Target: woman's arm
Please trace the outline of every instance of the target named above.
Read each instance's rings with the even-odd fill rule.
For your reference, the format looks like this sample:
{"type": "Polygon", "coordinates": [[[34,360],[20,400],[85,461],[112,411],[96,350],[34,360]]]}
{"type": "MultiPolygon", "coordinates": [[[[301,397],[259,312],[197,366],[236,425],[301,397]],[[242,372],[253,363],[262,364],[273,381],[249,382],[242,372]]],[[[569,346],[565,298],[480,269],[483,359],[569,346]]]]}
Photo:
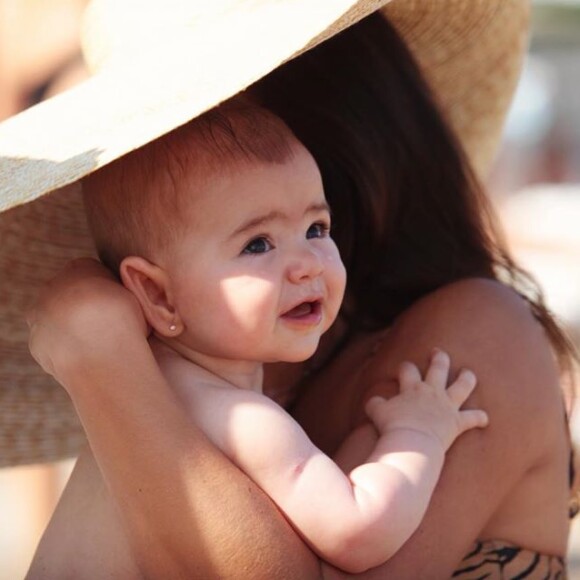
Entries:
{"type": "MultiPolygon", "coordinates": [[[[425,365],[432,347],[436,345],[450,353],[456,370],[467,366],[478,376],[478,387],[465,407],[483,408],[489,413],[490,423],[487,429],[472,431],[458,439],[448,453],[442,474],[424,519],[416,532],[395,556],[383,565],[358,577],[368,579],[396,578],[400,580],[421,578],[437,580],[450,577],[478,539],[499,539],[543,552],[563,555],[565,547],[567,489],[566,481],[569,452],[558,372],[549,343],[541,326],[536,322],[524,301],[498,283],[480,280],[466,280],[439,290],[412,307],[395,325],[367,373],[361,380],[362,385],[375,384],[366,395],[391,395],[395,387],[393,378],[400,360],[410,360],[425,365]],[[559,504],[550,513],[556,517],[542,517],[548,501],[542,494],[550,487],[559,491],[559,504]],[[551,475],[541,475],[550,469],[551,475]]],[[[342,578],[351,576],[336,572],[328,577],[342,578]]]]}
{"type": "Polygon", "coordinates": [[[146,577],[157,578],[291,578],[304,579],[320,577],[319,565],[266,496],[241,472],[208,442],[204,435],[187,419],[161,374],[149,348],[142,316],[132,297],[95,262],[87,260],[73,263],[44,293],[29,318],[31,329],[31,351],[44,368],[66,387],[79,413],[98,463],[111,492],[121,510],[135,557],[146,577]]]}
{"type": "MultiPolygon", "coordinates": [[[[34,352],[35,328],[39,331],[37,355],[44,367],[64,382],[77,405],[106,479],[124,515],[137,559],[151,577],[186,577],[198,569],[208,578],[218,575],[240,578],[318,578],[318,565],[266,497],[219,453],[186,421],[158,371],[145,356],[144,329],[130,331],[118,341],[130,349],[128,355],[119,352],[118,346],[103,339],[110,333],[107,322],[117,325],[115,317],[103,319],[103,337],[83,336],[84,323],[72,333],[67,292],[56,287],[40,302],[33,328],[32,346],[34,352]],[[97,340],[104,350],[82,377],[74,378],[80,371],[57,360],[72,342],[88,348],[97,340]],[[55,343],[50,331],[55,324],[61,339],[55,343]],[[108,371],[99,368],[106,361],[108,371]]],[[[413,307],[398,322],[360,385],[375,385],[366,395],[396,393],[396,369],[403,359],[425,364],[434,345],[451,353],[455,366],[471,368],[478,377],[478,389],[472,398],[474,407],[485,408],[491,418],[488,429],[463,435],[448,453],[443,472],[425,517],[418,530],[391,560],[360,578],[448,578],[477,538],[481,538],[494,514],[510,499],[510,495],[549,454],[560,453],[565,437],[558,379],[546,338],[521,300],[496,283],[468,280],[440,290],[413,307]]],[[[349,576],[323,565],[324,577],[337,578],[349,576]]],[[[81,349],[76,361],[91,358],[81,349]]],[[[64,287],[76,288],[74,282],[64,280],[64,287]]],[[[90,281],[90,272],[81,275],[90,281]]],[[[359,410],[362,419],[364,400],[359,410]]]]}

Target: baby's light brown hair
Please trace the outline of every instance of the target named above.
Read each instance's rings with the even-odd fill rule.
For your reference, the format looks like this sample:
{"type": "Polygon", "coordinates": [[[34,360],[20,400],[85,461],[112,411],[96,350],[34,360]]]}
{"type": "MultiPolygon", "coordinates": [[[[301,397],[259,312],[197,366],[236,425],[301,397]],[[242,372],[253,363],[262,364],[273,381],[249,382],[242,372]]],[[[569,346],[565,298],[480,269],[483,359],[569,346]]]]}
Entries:
{"type": "Polygon", "coordinates": [[[242,98],[237,97],[209,111],[179,128],[126,155],[83,179],[82,183],[83,195],[88,221],[101,261],[117,275],[123,258],[132,255],[141,256],[152,261],[156,251],[161,250],[182,233],[187,226],[187,203],[196,192],[180,187],[186,175],[194,175],[200,189],[210,180],[224,172],[232,173],[256,163],[282,164],[291,158],[296,140],[289,128],[274,114],[242,98]]]}

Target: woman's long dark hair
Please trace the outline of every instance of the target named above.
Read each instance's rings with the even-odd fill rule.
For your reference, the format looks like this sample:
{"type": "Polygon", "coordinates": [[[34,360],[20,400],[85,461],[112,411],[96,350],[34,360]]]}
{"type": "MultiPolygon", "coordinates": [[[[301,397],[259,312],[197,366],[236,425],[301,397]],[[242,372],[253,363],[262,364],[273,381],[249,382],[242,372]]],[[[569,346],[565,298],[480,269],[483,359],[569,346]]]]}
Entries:
{"type": "Polygon", "coordinates": [[[573,347],[545,306],[537,284],[509,257],[495,225],[488,201],[458,141],[447,126],[412,55],[392,25],[377,13],[274,71],[249,89],[249,95],[282,118],[316,159],[322,174],[326,195],[333,212],[333,234],[348,272],[348,285],[344,313],[353,329],[377,329],[390,324],[399,314],[419,298],[448,283],[470,277],[496,278],[516,288],[529,302],[535,315],[545,328],[564,368],[569,371],[573,358],[573,347]]]}

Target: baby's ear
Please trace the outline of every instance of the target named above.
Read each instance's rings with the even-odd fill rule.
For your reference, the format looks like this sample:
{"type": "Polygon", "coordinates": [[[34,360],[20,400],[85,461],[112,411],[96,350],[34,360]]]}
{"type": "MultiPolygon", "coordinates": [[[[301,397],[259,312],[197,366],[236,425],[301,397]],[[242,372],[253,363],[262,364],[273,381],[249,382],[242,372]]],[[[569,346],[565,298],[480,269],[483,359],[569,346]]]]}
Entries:
{"type": "Polygon", "coordinates": [[[166,337],[175,337],[181,324],[174,306],[168,277],[165,271],[142,257],[130,256],[122,260],[120,267],[120,274],[124,286],[135,295],[141,306],[149,325],[159,334],[166,337]]]}

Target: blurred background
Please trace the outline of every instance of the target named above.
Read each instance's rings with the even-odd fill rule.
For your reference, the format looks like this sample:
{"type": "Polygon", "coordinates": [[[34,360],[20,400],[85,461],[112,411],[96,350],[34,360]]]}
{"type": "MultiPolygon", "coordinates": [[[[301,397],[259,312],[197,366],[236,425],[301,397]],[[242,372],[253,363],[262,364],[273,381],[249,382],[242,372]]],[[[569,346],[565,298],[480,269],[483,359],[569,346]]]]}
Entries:
{"type": "MultiPolygon", "coordinates": [[[[535,0],[533,7],[533,30],[530,52],[506,129],[503,145],[489,180],[489,190],[504,226],[507,238],[515,257],[538,278],[545,290],[547,301],[580,346],[580,0],[535,0]]],[[[80,16],[86,0],[0,0],[0,119],[5,118],[81,80],[85,74],[79,50],[78,32],[80,16]]],[[[36,546],[72,468],[72,460],[56,464],[0,469],[0,580],[18,580],[24,578],[36,546]]],[[[573,525],[569,554],[571,579],[580,579],[580,519],[579,515],[573,525]]],[[[580,442],[580,417],[572,423],[573,436],[580,442]]]]}

